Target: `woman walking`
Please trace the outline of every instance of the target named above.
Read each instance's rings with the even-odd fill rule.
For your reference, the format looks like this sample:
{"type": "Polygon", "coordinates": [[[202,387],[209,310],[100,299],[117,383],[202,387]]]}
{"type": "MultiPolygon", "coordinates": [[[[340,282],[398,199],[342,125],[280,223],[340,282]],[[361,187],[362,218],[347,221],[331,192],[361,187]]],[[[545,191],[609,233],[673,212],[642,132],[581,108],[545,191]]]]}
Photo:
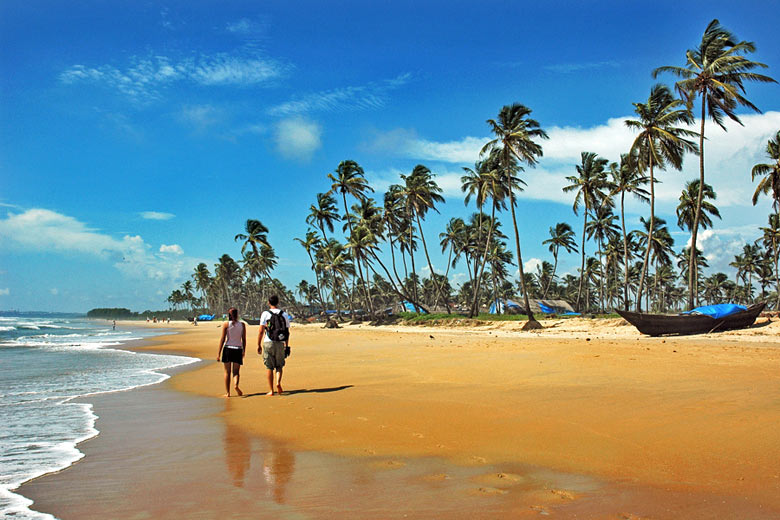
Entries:
{"type": "Polygon", "coordinates": [[[223,324],[219,346],[217,360],[223,363],[225,372],[224,379],[226,392],[224,397],[230,397],[231,373],[235,380],[235,390],[238,397],[244,394],[239,388],[240,370],[246,351],[246,328],[244,323],[238,320],[238,312],[236,308],[232,307],[228,310],[228,321],[223,324]]]}

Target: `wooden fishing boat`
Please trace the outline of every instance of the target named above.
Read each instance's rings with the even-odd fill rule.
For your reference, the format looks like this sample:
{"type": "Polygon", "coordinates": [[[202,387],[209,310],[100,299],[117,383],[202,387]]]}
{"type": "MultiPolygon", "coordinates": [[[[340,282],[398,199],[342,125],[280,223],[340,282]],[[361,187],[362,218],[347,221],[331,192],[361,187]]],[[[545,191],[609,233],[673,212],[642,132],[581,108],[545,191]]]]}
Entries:
{"type": "Polygon", "coordinates": [[[765,306],[765,301],[750,306],[746,309],[720,318],[714,318],[708,315],[696,314],[682,314],[672,315],[639,313],[619,310],[615,311],[633,325],[642,333],[652,336],[672,334],[686,335],[691,334],[701,334],[726,330],[746,328],[752,325],[765,306]]]}
{"type": "Polygon", "coordinates": [[[260,323],[260,318],[244,318],[243,321],[244,321],[249,325],[259,325],[260,323]]]}

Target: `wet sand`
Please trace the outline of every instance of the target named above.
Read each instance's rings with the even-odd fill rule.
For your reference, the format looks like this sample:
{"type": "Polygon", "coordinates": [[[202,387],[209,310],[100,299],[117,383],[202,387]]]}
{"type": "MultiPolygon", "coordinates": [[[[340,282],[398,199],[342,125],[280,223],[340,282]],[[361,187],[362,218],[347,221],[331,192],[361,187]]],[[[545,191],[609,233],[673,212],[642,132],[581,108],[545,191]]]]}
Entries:
{"type": "Polygon", "coordinates": [[[217,324],[171,325],[184,333],[164,338],[152,348],[197,355],[207,361],[159,386],[94,399],[101,435],[79,447],[87,456],[70,469],[23,486],[21,493],[34,499],[38,508],[64,518],[262,517],[273,512],[285,518],[330,518],[337,514],[353,518],[493,518],[502,513],[515,517],[600,518],[776,518],[780,513],[780,376],[780,347],[775,324],[736,333],[685,338],[640,338],[632,328],[580,320],[560,323],[541,334],[518,332],[514,323],[473,329],[352,326],[330,331],[315,325],[295,327],[285,380],[286,395],[266,398],[262,364],[255,351],[257,327],[249,327],[250,350],[242,373],[245,398],[222,399],[221,364],[216,363],[217,324]]]}

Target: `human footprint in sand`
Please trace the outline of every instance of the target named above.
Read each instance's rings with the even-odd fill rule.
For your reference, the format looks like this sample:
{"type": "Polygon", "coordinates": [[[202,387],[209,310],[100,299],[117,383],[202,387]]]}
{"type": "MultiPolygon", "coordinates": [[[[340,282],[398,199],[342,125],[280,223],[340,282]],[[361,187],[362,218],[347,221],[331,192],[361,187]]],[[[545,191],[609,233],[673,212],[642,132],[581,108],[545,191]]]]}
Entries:
{"type": "Polygon", "coordinates": [[[258,338],[258,354],[262,355],[263,361],[267,369],[267,379],[270,391],[265,395],[274,396],[274,370],[277,374],[276,391],[281,395],[283,391],[281,384],[286,355],[289,350],[289,335],[290,319],[288,314],[278,308],[279,301],[278,296],[272,295],[268,301],[270,308],[262,313],[260,319],[260,328],[258,338]]]}
{"type": "Polygon", "coordinates": [[[240,368],[243,363],[246,351],[246,327],[244,323],[238,320],[238,312],[236,308],[231,307],[228,311],[228,316],[229,320],[222,325],[217,360],[222,362],[224,366],[224,379],[226,392],[224,397],[231,397],[230,391],[231,379],[235,378],[235,391],[238,396],[244,395],[239,387],[240,373],[240,368]]]}

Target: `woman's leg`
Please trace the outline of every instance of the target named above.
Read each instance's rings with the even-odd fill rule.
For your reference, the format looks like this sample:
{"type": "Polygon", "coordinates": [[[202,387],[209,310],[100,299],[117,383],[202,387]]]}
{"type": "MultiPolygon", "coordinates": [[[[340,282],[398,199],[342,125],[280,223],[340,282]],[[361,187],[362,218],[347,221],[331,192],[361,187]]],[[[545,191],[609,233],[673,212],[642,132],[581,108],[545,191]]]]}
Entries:
{"type": "Polygon", "coordinates": [[[230,397],[230,393],[231,371],[231,362],[223,362],[225,374],[224,372],[224,380],[226,393],[225,393],[224,397],[230,397]]]}
{"type": "Polygon", "coordinates": [[[244,394],[239,387],[240,375],[240,369],[241,365],[235,362],[231,363],[232,367],[232,372],[235,379],[235,389],[238,396],[242,396],[244,394]]]}

